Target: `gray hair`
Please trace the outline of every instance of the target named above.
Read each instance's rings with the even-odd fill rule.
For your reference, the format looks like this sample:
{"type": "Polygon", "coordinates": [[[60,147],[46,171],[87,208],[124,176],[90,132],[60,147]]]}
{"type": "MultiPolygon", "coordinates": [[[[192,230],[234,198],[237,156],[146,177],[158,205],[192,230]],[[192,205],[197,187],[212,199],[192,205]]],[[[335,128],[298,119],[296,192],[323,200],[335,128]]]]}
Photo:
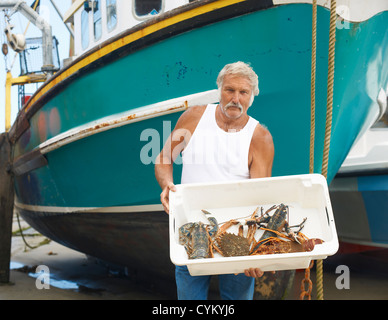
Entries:
{"type": "Polygon", "coordinates": [[[256,96],[259,94],[259,90],[258,86],[259,82],[257,74],[255,73],[250,65],[240,61],[237,62],[225,65],[224,67],[220,72],[217,78],[217,85],[219,89],[222,87],[225,75],[231,74],[245,77],[251,82],[253,95],[256,96]]]}

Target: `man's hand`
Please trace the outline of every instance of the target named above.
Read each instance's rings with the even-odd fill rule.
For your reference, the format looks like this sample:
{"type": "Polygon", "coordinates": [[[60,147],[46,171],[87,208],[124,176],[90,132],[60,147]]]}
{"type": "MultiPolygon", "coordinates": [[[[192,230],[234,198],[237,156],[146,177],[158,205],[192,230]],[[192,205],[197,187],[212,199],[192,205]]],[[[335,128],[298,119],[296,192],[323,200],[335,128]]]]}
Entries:
{"type": "MultiPolygon", "coordinates": [[[[255,278],[262,277],[264,273],[261,269],[257,268],[249,268],[244,271],[244,274],[249,277],[253,277],[255,278]]],[[[275,271],[271,271],[272,274],[275,274],[275,271]]]]}
{"type": "Polygon", "coordinates": [[[169,214],[169,192],[170,190],[174,192],[176,191],[176,187],[175,186],[172,182],[168,184],[167,185],[163,190],[160,196],[161,202],[163,206],[166,213],[169,214]]]}
{"type": "Polygon", "coordinates": [[[246,276],[251,277],[257,278],[258,277],[262,277],[264,273],[261,269],[257,268],[249,268],[244,271],[244,273],[246,276]]]}

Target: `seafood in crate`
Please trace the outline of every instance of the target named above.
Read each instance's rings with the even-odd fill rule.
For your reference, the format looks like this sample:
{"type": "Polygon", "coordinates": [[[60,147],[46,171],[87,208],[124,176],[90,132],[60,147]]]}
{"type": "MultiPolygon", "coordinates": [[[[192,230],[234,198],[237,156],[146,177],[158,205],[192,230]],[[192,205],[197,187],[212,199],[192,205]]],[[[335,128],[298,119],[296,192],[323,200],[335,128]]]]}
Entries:
{"type": "Polygon", "coordinates": [[[288,222],[289,214],[289,206],[283,204],[273,206],[264,213],[262,207],[258,207],[250,217],[246,219],[244,224],[235,219],[224,222],[220,228],[217,221],[206,209],[201,211],[208,215],[209,225],[199,222],[192,222],[184,224],[179,230],[179,243],[185,247],[189,259],[214,258],[213,250],[225,257],[270,254],[301,252],[312,251],[317,244],[323,243],[323,240],[315,238],[310,239],[301,232],[307,219],[306,217],[300,224],[291,227],[288,222]],[[230,227],[235,225],[239,225],[237,234],[226,232],[230,227]],[[244,235],[244,227],[247,227],[246,237],[244,235]],[[258,239],[258,235],[262,229],[264,231],[258,239]],[[261,216],[257,215],[260,208],[261,210],[261,216]],[[275,209],[275,211],[272,215],[268,214],[275,209]],[[293,232],[292,228],[299,228],[293,232]]]}
{"type": "Polygon", "coordinates": [[[302,175],[249,179],[239,181],[185,184],[176,185],[176,192],[169,192],[170,202],[169,227],[170,255],[171,261],[176,265],[187,267],[191,275],[229,274],[240,273],[249,268],[259,268],[263,271],[306,269],[312,260],[324,259],[338,251],[338,239],[326,180],[321,174],[302,175]]]}

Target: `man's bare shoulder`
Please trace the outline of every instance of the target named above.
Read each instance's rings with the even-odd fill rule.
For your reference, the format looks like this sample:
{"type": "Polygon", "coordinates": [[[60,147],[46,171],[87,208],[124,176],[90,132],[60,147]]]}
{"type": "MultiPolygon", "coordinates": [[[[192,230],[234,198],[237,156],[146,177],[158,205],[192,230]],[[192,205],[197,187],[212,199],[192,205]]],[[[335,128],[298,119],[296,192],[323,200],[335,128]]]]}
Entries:
{"type": "Polygon", "coordinates": [[[178,120],[176,127],[177,128],[195,129],[195,128],[202,116],[206,108],[206,105],[202,105],[198,106],[193,106],[189,108],[182,114],[178,120]]]}
{"type": "Polygon", "coordinates": [[[270,132],[264,125],[258,124],[257,124],[252,137],[252,141],[254,145],[262,147],[267,146],[265,147],[273,148],[273,140],[272,136],[270,132]]]}

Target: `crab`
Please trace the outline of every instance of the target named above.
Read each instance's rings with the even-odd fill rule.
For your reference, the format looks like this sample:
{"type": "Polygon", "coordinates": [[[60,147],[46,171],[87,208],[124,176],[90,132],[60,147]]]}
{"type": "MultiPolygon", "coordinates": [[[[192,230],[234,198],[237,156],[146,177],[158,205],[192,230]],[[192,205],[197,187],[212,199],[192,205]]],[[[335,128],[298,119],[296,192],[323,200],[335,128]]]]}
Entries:
{"type": "Polygon", "coordinates": [[[233,225],[239,224],[239,222],[235,220],[230,220],[223,225],[219,230],[214,240],[213,244],[213,248],[219,253],[223,256],[227,257],[236,256],[244,256],[250,254],[251,246],[254,241],[254,235],[257,228],[255,223],[248,225],[247,237],[244,237],[243,232],[243,225],[240,224],[238,234],[229,233],[225,231],[233,225]]]}

